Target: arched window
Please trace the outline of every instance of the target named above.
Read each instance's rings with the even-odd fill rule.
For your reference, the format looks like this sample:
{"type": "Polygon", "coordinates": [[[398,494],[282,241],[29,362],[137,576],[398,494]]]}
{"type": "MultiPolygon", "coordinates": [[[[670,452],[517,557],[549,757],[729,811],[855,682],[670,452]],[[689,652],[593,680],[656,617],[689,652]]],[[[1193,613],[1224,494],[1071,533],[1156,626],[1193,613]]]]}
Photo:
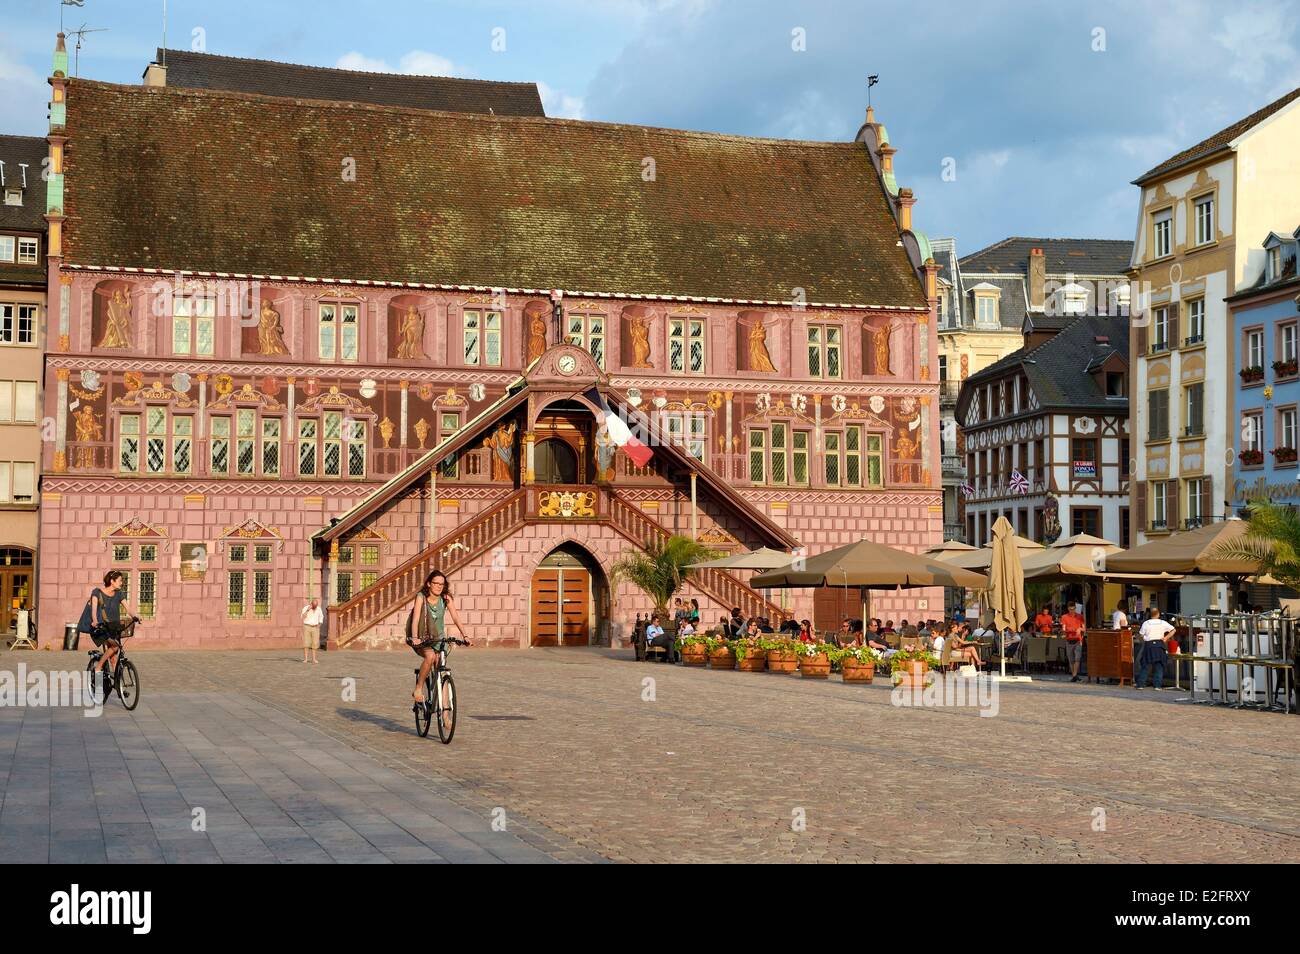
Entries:
{"type": "Polygon", "coordinates": [[[578,463],[576,454],[567,442],[559,439],[548,439],[537,444],[534,450],[534,474],[537,482],[547,484],[577,484],[578,463]]]}

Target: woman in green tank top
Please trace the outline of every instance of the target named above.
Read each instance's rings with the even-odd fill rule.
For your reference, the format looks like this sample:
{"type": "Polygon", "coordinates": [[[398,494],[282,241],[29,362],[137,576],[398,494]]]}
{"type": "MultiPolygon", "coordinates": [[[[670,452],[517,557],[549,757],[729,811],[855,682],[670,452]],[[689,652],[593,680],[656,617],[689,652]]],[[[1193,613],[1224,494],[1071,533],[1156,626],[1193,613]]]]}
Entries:
{"type": "Polygon", "coordinates": [[[435,645],[446,636],[445,618],[448,613],[462,639],[467,639],[456,613],[448,580],[444,573],[438,570],[432,570],[417,595],[411,618],[411,634],[407,642],[422,659],[413,694],[413,700],[418,703],[423,701],[423,686],[440,654],[435,645]]]}

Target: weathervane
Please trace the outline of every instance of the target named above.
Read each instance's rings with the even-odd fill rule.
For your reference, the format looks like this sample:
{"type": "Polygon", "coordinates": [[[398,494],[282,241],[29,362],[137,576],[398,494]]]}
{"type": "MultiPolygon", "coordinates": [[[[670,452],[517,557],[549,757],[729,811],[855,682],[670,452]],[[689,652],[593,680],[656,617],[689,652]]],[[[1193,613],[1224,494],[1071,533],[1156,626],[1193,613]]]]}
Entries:
{"type": "Polygon", "coordinates": [[[871,108],[871,88],[879,82],[879,74],[872,74],[867,77],[868,87],[868,107],[871,108]]]}
{"type": "Polygon", "coordinates": [[[63,7],[68,6],[75,6],[80,7],[84,6],[85,0],[61,0],[60,7],[60,32],[63,32],[63,7]]]}

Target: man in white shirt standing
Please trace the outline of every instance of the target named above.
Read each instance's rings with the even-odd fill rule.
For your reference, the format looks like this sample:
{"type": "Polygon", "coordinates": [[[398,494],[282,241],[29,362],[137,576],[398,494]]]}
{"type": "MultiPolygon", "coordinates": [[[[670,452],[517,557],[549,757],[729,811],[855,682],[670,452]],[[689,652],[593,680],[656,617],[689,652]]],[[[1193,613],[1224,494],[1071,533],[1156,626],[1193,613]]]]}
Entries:
{"type": "Polygon", "coordinates": [[[1159,609],[1153,606],[1150,618],[1143,623],[1139,632],[1142,642],[1138,673],[1135,683],[1135,689],[1143,689],[1148,669],[1153,669],[1154,681],[1153,688],[1158,691],[1163,689],[1162,685],[1166,659],[1166,641],[1175,633],[1175,627],[1161,618],[1159,609]]]}
{"type": "Polygon", "coordinates": [[[312,597],[309,603],[303,607],[301,614],[303,626],[303,639],[304,663],[308,662],[308,651],[310,650],[312,664],[318,662],[317,653],[319,646],[321,625],[324,617],[323,609],[320,607],[318,598],[312,597]]]}

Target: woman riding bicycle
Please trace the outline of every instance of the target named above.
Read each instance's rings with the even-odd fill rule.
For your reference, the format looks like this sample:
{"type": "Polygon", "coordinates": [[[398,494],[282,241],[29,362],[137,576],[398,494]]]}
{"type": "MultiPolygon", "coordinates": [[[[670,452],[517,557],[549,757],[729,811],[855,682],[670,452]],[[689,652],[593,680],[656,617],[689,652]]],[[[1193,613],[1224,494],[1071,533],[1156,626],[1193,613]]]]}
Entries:
{"type": "Polygon", "coordinates": [[[416,704],[424,702],[424,684],[435,664],[440,660],[441,651],[433,648],[446,637],[444,619],[448,611],[462,639],[466,639],[463,629],[456,614],[448,581],[445,574],[435,569],[430,572],[417,595],[412,611],[410,630],[407,640],[408,644],[422,659],[412,698],[416,704]]]}
{"type": "MultiPolygon", "coordinates": [[[[91,637],[96,647],[106,650],[95,665],[96,671],[102,671],[107,664],[109,673],[113,671],[113,661],[120,644],[114,636],[122,631],[122,613],[129,610],[124,601],[126,595],[123,591],[124,577],[120,571],[110,570],[103,576],[103,588],[94,588],[84,608],[77,627],[78,633],[84,633],[91,637]]],[[[137,617],[129,616],[133,622],[137,617]]]]}

